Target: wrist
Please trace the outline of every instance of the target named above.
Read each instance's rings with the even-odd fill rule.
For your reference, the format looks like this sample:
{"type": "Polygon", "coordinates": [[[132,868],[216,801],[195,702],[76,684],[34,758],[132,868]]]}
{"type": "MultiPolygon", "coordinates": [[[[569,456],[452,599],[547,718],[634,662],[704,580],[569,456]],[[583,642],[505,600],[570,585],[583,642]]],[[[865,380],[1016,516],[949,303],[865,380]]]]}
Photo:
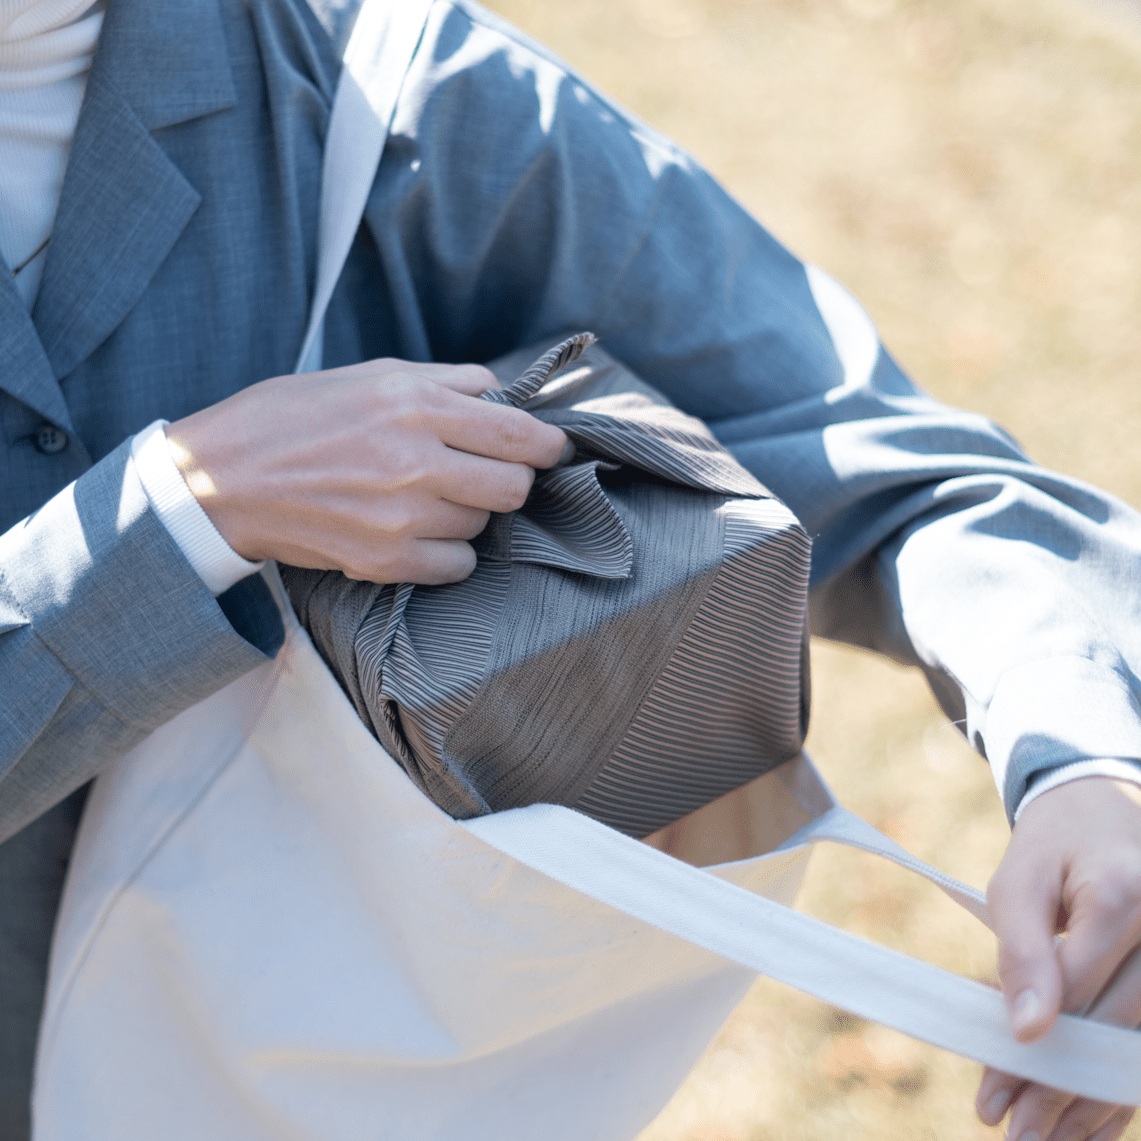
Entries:
{"type": "Polygon", "coordinates": [[[244,558],[234,550],[204,511],[180,472],[168,448],[164,433],[165,421],[156,421],[131,440],[132,461],[139,479],[154,511],[185,557],[210,591],[217,596],[243,578],[258,571],[261,564],[244,558]]]}
{"type": "Polygon", "coordinates": [[[1098,777],[1111,781],[1132,796],[1141,795],[1141,762],[1112,758],[1090,758],[1043,771],[1033,776],[1014,814],[1014,822],[1018,820],[1025,809],[1039,797],[1058,788],[1076,781],[1098,777]]]}
{"type": "Polygon", "coordinates": [[[228,470],[221,426],[209,415],[211,408],[165,426],[165,441],[172,463],[201,511],[233,552],[247,561],[261,563],[269,556],[260,547],[256,537],[250,530],[250,513],[243,510],[232,480],[220,474],[228,470]]]}

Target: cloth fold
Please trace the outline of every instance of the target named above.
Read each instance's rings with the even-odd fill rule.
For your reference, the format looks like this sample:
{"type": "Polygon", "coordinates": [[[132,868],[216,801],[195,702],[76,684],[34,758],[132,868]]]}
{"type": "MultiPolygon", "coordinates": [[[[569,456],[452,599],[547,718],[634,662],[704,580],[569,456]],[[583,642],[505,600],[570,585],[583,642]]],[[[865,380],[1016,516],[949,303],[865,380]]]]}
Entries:
{"type": "Polygon", "coordinates": [[[701,422],[683,413],[598,348],[588,333],[560,342],[526,368],[535,350],[516,352],[490,365],[505,387],[483,398],[519,407],[565,430],[576,447],[571,462],[539,474],[522,510],[494,517],[473,544],[479,559],[469,579],[440,587],[359,583],[337,573],[282,567],[283,579],[301,621],[368,726],[427,795],[458,819],[537,802],[564,803],[635,836],[648,834],[798,754],[807,725],[807,681],[804,637],[809,541],[793,514],[727,453],[701,422]]]}

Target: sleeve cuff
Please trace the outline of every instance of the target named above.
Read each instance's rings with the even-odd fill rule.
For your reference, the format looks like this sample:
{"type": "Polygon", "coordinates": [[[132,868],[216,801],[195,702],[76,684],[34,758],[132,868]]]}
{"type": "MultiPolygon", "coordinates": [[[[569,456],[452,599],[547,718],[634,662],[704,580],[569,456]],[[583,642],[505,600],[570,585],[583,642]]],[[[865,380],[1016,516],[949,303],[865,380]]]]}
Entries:
{"type": "Polygon", "coordinates": [[[156,514],[202,581],[216,598],[242,579],[259,571],[265,563],[248,561],[235,552],[216,529],[188,487],[172,458],[164,431],[167,421],[158,419],[131,440],[131,454],[137,475],[156,514]]]}
{"type": "MultiPolygon", "coordinates": [[[[77,757],[98,760],[101,748],[84,718],[101,706],[132,732],[148,732],[268,659],[280,640],[264,640],[269,652],[244,638],[220,604],[238,592],[244,610],[255,607],[260,578],[251,575],[216,601],[152,508],[125,442],[27,518],[0,537],[4,592],[12,601],[0,611],[0,621],[11,623],[25,617],[42,645],[92,699],[70,714],[80,747],[74,758],[67,749],[52,751],[49,765],[71,764],[77,757]]],[[[265,587],[258,613],[271,623],[277,609],[265,587]]]]}
{"type": "Polygon", "coordinates": [[[1026,806],[1043,793],[1074,780],[1097,776],[1126,781],[1141,786],[1141,763],[1118,759],[1106,758],[1102,759],[1089,759],[1065,765],[1042,773],[1032,779],[1014,814],[1015,822],[1026,806]]]}
{"type": "Polygon", "coordinates": [[[1057,770],[1104,758],[1141,758],[1141,707],[1129,681],[1119,671],[1092,659],[1067,656],[1024,663],[1004,673],[986,710],[971,730],[971,740],[980,729],[987,757],[1011,824],[1016,810],[1022,806],[1031,784],[1057,770]]]}

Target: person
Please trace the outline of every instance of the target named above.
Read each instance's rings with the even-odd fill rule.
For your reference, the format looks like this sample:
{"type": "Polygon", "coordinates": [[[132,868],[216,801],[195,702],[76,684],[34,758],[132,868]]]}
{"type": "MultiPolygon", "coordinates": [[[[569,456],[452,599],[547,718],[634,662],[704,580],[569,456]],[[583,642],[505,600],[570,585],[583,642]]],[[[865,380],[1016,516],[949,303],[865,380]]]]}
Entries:
{"type": "MultiPolygon", "coordinates": [[[[1017,1035],[1038,1038],[1064,1007],[1130,1026],[1141,1022],[1141,768],[1138,515],[1109,495],[1032,465],[1009,437],[979,416],[942,407],[906,379],[846,291],[781,247],[680,150],[611,105],[541,48],[469,0],[438,0],[403,85],[388,145],[327,319],[323,372],[292,377],[314,277],[322,143],[355,0],[105,0],[0,0],[0,395],[3,530],[0,541],[0,1074],[4,1138],[27,1136],[31,1063],[51,927],[87,781],[158,725],[261,663],[280,645],[280,623],[253,571],[266,558],[382,581],[452,582],[472,569],[471,540],[491,513],[519,506],[536,469],[558,463],[566,441],[556,428],[472,397],[494,382],[478,362],[567,329],[592,328],[610,352],[712,428],[739,460],[791,506],[813,537],[813,629],[916,665],[992,766],[1014,833],[988,895],[999,940],[999,973],[1017,1035]]],[[[1011,1109],[1012,1138],[1111,1141],[1130,1112],[986,1073],[979,1113],[993,1123],[1011,1109]]]]}

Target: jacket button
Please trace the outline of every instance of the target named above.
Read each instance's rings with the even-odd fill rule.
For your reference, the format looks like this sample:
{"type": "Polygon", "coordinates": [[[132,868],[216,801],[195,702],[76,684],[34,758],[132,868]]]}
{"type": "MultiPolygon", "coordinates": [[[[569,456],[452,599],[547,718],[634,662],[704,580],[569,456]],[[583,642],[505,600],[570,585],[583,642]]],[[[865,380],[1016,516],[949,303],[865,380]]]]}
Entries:
{"type": "Polygon", "coordinates": [[[33,436],[33,442],[37,451],[45,455],[52,455],[60,453],[67,448],[69,441],[68,435],[49,423],[45,422],[38,427],[33,436]]]}

